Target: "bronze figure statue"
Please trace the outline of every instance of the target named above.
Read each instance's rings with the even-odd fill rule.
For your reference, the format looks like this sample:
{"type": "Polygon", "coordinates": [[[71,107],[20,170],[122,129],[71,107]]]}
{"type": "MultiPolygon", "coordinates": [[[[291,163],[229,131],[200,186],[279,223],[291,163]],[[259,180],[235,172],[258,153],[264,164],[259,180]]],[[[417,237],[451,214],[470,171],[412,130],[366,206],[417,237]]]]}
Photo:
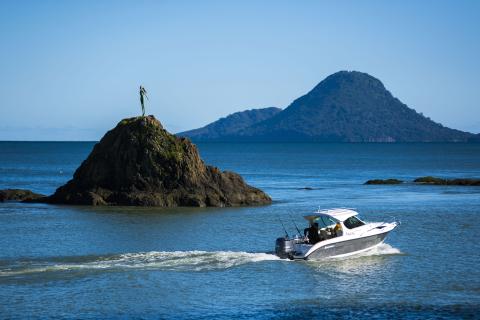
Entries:
{"type": "Polygon", "coordinates": [[[145,116],[144,97],[148,99],[147,93],[144,87],[140,85],[140,90],[139,90],[141,106],[142,110],[142,116],[145,116]]]}

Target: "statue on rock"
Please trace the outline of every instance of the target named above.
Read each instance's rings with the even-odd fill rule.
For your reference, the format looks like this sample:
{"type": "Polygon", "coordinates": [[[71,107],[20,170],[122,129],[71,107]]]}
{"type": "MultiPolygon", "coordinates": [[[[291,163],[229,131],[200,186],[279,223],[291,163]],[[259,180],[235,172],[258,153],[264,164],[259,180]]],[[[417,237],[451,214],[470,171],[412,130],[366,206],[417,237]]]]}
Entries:
{"type": "Polygon", "coordinates": [[[140,97],[140,99],[142,111],[142,116],[145,116],[144,97],[148,99],[147,92],[143,86],[141,84],[140,87],[139,91],[140,97]]]}

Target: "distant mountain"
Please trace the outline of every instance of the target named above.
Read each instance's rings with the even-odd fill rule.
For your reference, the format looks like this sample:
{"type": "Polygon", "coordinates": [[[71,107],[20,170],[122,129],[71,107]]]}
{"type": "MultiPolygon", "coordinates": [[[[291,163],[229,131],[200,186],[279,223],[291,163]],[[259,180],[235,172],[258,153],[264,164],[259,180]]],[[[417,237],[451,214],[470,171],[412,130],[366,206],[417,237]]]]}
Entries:
{"type": "Polygon", "coordinates": [[[179,133],[176,135],[187,137],[197,141],[206,140],[216,140],[222,137],[234,135],[235,133],[252,125],[270,118],[282,111],[282,109],[273,107],[268,107],[270,108],[254,109],[234,113],[218,120],[208,125],[201,128],[179,133]]]}
{"type": "Polygon", "coordinates": [[[230,130],[224,126],[220,126],[222,130],[217,132],[215,124],[228,118],[222,119],[203,128],[187,132],[193,140],[220,141],[312,141],[335,142],[466,142],[475,136],[470,133],[448,128],[435,122],[410,108],[392,95],[379,80],[365,73],[353,71],[341,71],[327,77],[305,95],[295,100],[284,110],[262,121],[255,122],[249,125],[242,124],[230,130]],[[195,136],[190,133],[210,127],[207,135],[201,136],[195,136]]]}

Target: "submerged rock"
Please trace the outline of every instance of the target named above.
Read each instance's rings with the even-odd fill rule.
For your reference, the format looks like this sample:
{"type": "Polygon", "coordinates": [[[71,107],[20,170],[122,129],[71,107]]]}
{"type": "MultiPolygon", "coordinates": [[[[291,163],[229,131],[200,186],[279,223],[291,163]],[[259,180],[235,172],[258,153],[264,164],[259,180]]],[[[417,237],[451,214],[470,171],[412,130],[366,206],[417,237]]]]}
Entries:
{"type": "Polygon", "coordinates": [[[404,182],[402,180],[394,179],[372,179],[374,180],[369,180],[364,183],[367,185],[383,185],[387,184],[391,185],[396,184],[400,184],[404,182]]]}
{"type": "Polygon", "coordinates": [[[48,198],[48,202],[54,203],[90,205],[121,205],[174,207],[175,206],[213,206],[217,207],[247,205],[271,204],[271,198],[262,191],[246,184],[240,175],[232,172],[222,171],[215,167],[205,165],[201,159],[195,145],[185,138],[179,138],[167,132],[158,120],[152,116],[124,119],[113,129],[106,133],[99,143],[97,143],[88,157],[75,172],[72,180],[56,190],[54,194],[48,198]]]}
{"type": "Polygon", "coordinates": [[[5,190],[0,190],[0,202],[9,201],[7,200],[16,201],[22,201],[27,202],[36,201],[42,199],[43,199],[47,196],[44,195],[35,193],[29,190],[23,189],[3,189],[5,190]]]}

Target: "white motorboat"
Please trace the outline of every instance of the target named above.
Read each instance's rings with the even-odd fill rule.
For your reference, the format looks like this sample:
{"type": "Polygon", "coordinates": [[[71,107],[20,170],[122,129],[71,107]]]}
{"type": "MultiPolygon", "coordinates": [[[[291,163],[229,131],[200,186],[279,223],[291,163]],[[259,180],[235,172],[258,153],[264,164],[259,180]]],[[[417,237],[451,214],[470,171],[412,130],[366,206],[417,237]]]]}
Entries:
{"type": "Polygon", "coordinates": [[[291,238],[287,234],[283,237],[276,240],[276,255],[281,258],[298,259],[306,259],[319,260],[329,257],[342,257],[355,254],[369,250],[382,243],[385,239],[388,233],[398,226],[396,222],[389,223],[381,222],[366,223],[358,218],[358,212],[351,209],[341,208],[336,209],[318,210],[314,214],[303,217],[308,220],[310,226],[304,230],[303,237],[300,233],[291,238]]]}

